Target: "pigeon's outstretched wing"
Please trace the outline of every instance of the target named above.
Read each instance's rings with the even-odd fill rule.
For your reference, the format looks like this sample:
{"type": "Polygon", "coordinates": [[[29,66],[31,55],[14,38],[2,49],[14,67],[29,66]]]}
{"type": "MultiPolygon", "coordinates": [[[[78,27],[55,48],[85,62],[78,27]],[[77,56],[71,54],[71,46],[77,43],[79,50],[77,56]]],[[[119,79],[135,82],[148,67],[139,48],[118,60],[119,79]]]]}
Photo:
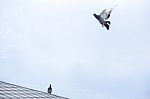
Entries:
{"type": "Polygon", "coordinates": [[[107,20],[110,16],[109,14],[111,13],[108,13],[108,9],[103,10],[100,14],[100,16],[103,20],[107,20]]]}
{"type": "Polygon", "coordinates": [[[104,26],[105,26],[108,31],[109,29],[109,25],[108,24],[104,24],[104,26]]]}
{"type": "Polygon", "coordinates": [[[100,17],[105,20],[107,20],[109,18],[112,11],[117,5],[116,5],[112,8],[103,10],[100,14],[100,17]]]}

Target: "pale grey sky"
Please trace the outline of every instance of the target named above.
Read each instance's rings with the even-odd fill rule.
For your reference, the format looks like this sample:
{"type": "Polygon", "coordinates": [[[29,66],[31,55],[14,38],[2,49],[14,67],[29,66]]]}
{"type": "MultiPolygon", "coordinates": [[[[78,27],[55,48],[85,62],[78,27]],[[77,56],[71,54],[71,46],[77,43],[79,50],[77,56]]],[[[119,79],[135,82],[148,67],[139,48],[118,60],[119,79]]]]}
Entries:
{"type": "Polygon", "coordinates": [[[53,94],[64,96],[73,99],[146,99],[150,99],[150,60],[150,32],[149,25],[150,9],[148,0],[75,0],[1,0],[0,3],[0,65],[0,80],[39,90],[46,92],[49,85],[51,82],[53,89],[53,94]],[[117,6],[112,13],[110,18],[111,24],[109,32],[99,24],[92,14],[95,13],[99,14],[103,9],[112,7],[117,4],[117,6]]]}

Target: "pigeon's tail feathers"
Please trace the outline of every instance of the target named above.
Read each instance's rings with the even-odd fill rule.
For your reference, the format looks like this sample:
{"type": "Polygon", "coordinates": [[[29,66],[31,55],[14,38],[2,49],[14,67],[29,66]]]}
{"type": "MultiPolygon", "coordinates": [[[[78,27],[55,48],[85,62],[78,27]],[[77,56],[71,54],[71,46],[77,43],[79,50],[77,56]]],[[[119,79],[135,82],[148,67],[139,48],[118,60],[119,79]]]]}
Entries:
{"type": "Polygon", "coordinates": [[[107,25],[107,23],[110,24],[112,23],[109,21],[105,21],[106,23],[107,25]]]}
{"type": "Polygon", "coordinates": [[[108,24],[104,24],[104,26],[105,26],[108,31],[109,29],[109,25],[108,24]]]}

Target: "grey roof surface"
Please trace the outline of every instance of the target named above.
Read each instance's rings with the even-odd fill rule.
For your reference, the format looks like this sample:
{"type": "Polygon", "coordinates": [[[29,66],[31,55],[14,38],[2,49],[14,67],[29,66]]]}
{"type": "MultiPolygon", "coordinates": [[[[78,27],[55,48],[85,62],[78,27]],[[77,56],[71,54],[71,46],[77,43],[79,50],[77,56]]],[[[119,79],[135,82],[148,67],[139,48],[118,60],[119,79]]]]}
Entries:
{"type": "Polygon", "coordinates": [[[0,81],[0,99],[70,99],[68,98],[67,98],[59,96],[52,94],[51,94],[44,92],[36,90],[35,90],[28,88],[23,87],[16,85],[0,81]]]}

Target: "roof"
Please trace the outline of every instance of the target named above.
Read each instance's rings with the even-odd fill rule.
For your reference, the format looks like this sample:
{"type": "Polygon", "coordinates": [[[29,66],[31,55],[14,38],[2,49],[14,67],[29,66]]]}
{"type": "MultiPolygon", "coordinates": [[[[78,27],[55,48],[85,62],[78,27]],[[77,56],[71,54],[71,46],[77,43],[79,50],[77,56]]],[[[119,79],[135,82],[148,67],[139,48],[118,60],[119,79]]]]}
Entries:
{"type": "Polygon", "coordinates": [[[44,92],[36,90],[35,90],[28,88],[27,88],[20,86],[8,83],[0,81],[0,99],[70,99],[68,98],[67,98],[59,96],[52,94],[51,94],[44,92]]]}

